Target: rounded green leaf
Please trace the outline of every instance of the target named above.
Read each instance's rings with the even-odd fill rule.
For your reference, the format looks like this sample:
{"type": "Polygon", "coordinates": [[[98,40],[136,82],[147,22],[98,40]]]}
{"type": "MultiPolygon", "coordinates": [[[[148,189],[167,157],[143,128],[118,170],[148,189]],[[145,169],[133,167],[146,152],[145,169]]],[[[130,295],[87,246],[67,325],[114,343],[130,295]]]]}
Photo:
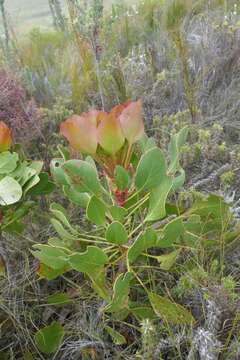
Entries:
{"type": "Polygon", "coordinates": [[[164,254],[157,257],[158,262],[160,263],[160,267],[162,270],[169,271],[174,264],[175,264],[178,257],[181,252],[181,249],[178,249],[168,254],[164,254]]]}
{"type": "Polygon", "coordinates": [[[30,189],[29,188],[28,194],[34,196],[46,195],[49,194],[54,191],[55,187],[54,183],[50,181],[49,182],[49,178],[48,173],[47,173],[44,172],[39,174],[39,179],[40,179],[38,183],[30,189]]]}
{"type": "Polygon", "coordinates": [[[125,244],[128,240],[128,235],[126,230],[122,224],[120,222],[116,221],[115,221],[108,226],[106,233],[106,240],[111,243],[113,243],[117,245],[120,245],[125,244]]]}
{"type": "Polygon", "coordinates": [[[115,169],[114,178],[115,176],[115,182],[118,189],[119,190],[123,191],[127,189],[129,185],[130,179],[130,177],[128,172],[126,169],[119,165],[117,165],[115,169]]]}
{"type": "Polygon", "coordinates": [[[12,153],[8,151],[0,153],[0,174],[8,174],[15,170],[17,166],[17,164],[19,157],[17,153],[12,153]]]}
{"type": "Polygon", "coordinates": [[[122,222],[122,221],[124,218],[127,212],[127,210],[125,208],[117,206],[112,206],[108,208],[110,209],[109,210],[111,215],[113,219],[113,220],[117,221],[122,222]]]}
{"type": "Polygon", "coordinates": [[[137,318],[139,322],[143,321],[144,319],[148,319],[152,320],[156,318],[156,315],[154,311],[151,307],[145,306],[137,306],[135,307],[131,307],[130,309],[132,314],[137,318]]]}
{"type": "Polygon", "coordinates": [[[113,289],[113,294],[111,302],[106,306],[105,310],[106,312],[110,312],[112,313],[117,312],[125,308],[128,308],[128,303],[130,288],[130,282],[132,279],[133,275],[131,272],[130,272],[119,274],[115,281],[113,289]]]}
{"type": "Polygon", "coordinates": [[[168,172],[172,174],[175,174],[178,169],[179,171],[180,164],[179,166],[180,152],[181,148],[184,144],[186,142],[189,130],[188,127],[183,127],[178,133],[173,135],[171,138],[170,144],[169,145],[170,163],[169,167],[168,172]]]}
{"type": "Polygon", "coordinates": [[[67,265],[68,260],[68,256],[65,252],[65,251],[60,248],[50,246],[41,244],[39,244],[32,246],[38,251],[32,251],[33,256],[37,258],[40,262],[51,268],[56,270],[61,269],[65,266],[67,265]]]}
{"type": "Polygon", "coordinates": [[[62,342],[64,335],[64,330],[62,326],[62,325],[57,322],[52,322],[52,324],[41,329],[35,334],[34,339],[37,346],[40,351],[47,354],[55,353],[59,348],[62,342]]]}
{"type": "Polygon", "coordinates": [[[137,168],[136,173],[135,183],[138,190],[150,190],[160,185],[161,180],[166,174],[166,165],[164,156],[161,150],[157,148],[152,148],[144,154],[141,158],[137,168]]]}
{"type": "Polygon", "coordinates": [[[195,322],[195,320],[192,315],[187,309],[182,306],[178,304],[173,302],[167,298],[158,295],[154,293],[149,293],[149,299],[154,310],[157,315],[165,321],[172,324],[189,324],[189,325],[195,322]]]}
{"type": "Polygon", "coordinates": [[[131,246],[128,251],[128,259],[129,263],[133,263],[141,254],[141,253],[145,251],[149,248],[156,246],[157,244],[158,239],[157,234],[153,229],[149,228],[144,233],[139,235],[135,241],[131,246]]]}
{"type": "Polygon", "coordinates": [[[0,180],[0,205],[4,206],[13,204],[17,202],[21,199],[22,195],[22,189],[18,182],[10,176],[7,176],[0,180]]]}
{"type": "Polygon", "coordinates": [[[178,242],[180,238],[184,235],[185,231],[183,222],[181,217],[179,217],[172,220],[166,225],[165,226],[163,230],[163,236],[158,242],[158,246],[162,247],[163,248],[171,247],[173,244],[178,242]]]}
{"type": "Polygon", "coordinates": [[[87,250],[83,253],[76,253],[70,256],[69,259],[69,263],[72,268],[77,271],[90,274],[94,273],[104,267],[105,264],[108,263],[108,258],[104,251],[99,248],[95,246],[88,246],[87,250]]]}
{"type": "Polygon", "coordinates": [[[71,184],[75,187],[79,187],[81,188],[81,192],[86,192],[91,193],[97,196],[101,194],[102,190],[101,186],[96,169],[96,168],[92,166],[89,162],[80,160],[70,160],[66,162],[65,162],[63,166],[63,168],[65,172],[70,180],[71,184]]]}
{"type": "Polygon", "coordinates": [[[58,269],[53,269],[50,267],[42,263],[40,263],[39,267],[37,272],[41,279],[42,278],[46,278],[47,280],[51,280],[55,279],[66,272],[70,270],[68,266],[69,265],[64,265],[62,268],[58,269]]]}
{"type": "Polygon", "coordinates": [[[65,160],[60,158],[58,159],[53,159],[50,164],[50,168],[52,176],[55,182],[59,185],[63,185],[67,186],[70,185],[70,182],[67,176],[62,167],[62,166],[65,162],[65,160]]]}
{"type": "Polygon", "coordinates": [[[94,194],[89,201],[86,212],[87,214],[87,218],[95,224],[100,226],[105,224],[105,217],[106,207],[102,201],[98,199],[94,194]]]}
{"type": "Polygon", "coordinates": [[[90,195],[87,193],[82,193],[78,191],[72,187],[68,186],[64,186],[64,193],[72,203],[78,205],[83,208],[86,208],[88,204],[90,199],[90,195]]]}
{"type": "Polygon", "coordinates": [[[149,206],[148,213],[146,219],[146,221],[154,221],[159,220],[165,217],[166,215],[166,210],[165,208],[167,197],[172,187],[173,183],[172,179],[170,177],[166,176],[160,180],[160,183],[158,187],[154,188],[151,192],[149,202],[149,206]]]}
{"type": "Polygon", "coordinates": [[[111,337],[114,343],[114,344],[118,345],[122,345],[126,343],[126,340],[124,336],[119,333],[119,332],[106,325],[105,328],[105,329],[111,337]]]}

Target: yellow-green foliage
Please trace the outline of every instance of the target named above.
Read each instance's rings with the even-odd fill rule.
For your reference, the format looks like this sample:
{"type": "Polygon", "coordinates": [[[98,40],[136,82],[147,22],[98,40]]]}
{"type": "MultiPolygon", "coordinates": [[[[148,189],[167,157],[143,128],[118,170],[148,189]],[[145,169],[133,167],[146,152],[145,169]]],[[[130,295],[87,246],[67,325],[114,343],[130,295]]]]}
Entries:
{"type": "Polygon", "coordinates": [[[33,29],[25,41],[21,43],[19,49],[20,57],[22,65],[27,67],[32,70],[37,71],[41,70],[45,68],[46,64],[54,66],[58,63],[56,60],[62,54],[68,45],[68,40],[66,36],[62,33],[53,31],[43,32],[38,29],[33,29]]]}
{"type": "Polygon", "coordinates": [[[72,65],[70,69],[71,88],[72,92],[72,97],[73,107],[76,112],[80,112],[84,110],[88,101],[88,97],[90,92],[94,92],[98,88],[96,72],[93,54],[90,49],[88,44],[78,37],[77,41],[78,47],[78,59],[72,65]]]}
{"type": "Polygon", "coordinates": [[[166,2],[167,9],[166,7],[166,26],[168,30],[174,30],[178,29],[181,24],[182,21],[192,5],[192,1],[190,0],[174,0],[166,2]]]}
{"type": "Polygon", "coordinates": [[[223,185],[224,186],[228,186],[232,184],[234,182],[236,175],[233,171],[229,171],[224,173],[223,173],[220,178],[221,182],[223,185]]]}

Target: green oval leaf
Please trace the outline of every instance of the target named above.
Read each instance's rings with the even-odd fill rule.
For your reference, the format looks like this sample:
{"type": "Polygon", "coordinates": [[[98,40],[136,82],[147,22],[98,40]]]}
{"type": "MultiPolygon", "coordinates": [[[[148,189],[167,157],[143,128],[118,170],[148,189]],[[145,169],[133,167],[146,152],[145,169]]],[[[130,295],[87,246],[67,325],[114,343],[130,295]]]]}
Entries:
{"type": "Polygon", "coordinates": [[[128,260],[130,264],[134,262],[141,254],[141,253],[149,248],[150,248],[157,245],[158,238],[156,233],[153,229],[149,228],[144,233],[139,235],[128,251],[128,260]]]}
{"type": "Polygon", "coordinates": [[[157,148],[152,148],[144,154],[141,158],[137,168],[136,173],[135,183],[138,190],[150,190],[156,187],[160,184],[162,177],[166,176],[166,165],[164,156],[161,150],[157,148]]]}
{"type": "Polygon", "coordinates": [[[160,185],[154,189],[152,191],[150,195],[149,204],[148,215],[147,213],[146,221],[154,221],[159,220],[165,217],[166,215],[166,203],[167,197],[172,187],[173,183],[172,179],[168,176],[164,176],[160,181],[160,185]]]}
{"type": "Polygon", "coordinates": [[[83,208],[86,208],[88,204],[90,199],[90,195],[87,193],[82,193],[74,189],[73,187],[69,186],[64,186],[63,191],[64,189],[64,193],[68,198],[71,202],[83,208]]]}
{"type": "Polygon", "coordinates": [[[128,171],[126,169],[119,165],[117,165],[115,169],[114,178],[115,176],[115,182],[118,189],[122,191],[126,190],[128,187],[129,186],[130,178],[128,171]]]}
{"type": "Polygon", "coordinates": [[[5,175],[9,174],[16,169],[19,157],[17,153],[12,153],[8,151],[0,153],[0,174],[4,174],[5,175]]]}
{"type": "Polygon", "coordinates": [[[38,251],[32,251],[33,256],[37,258],[40,262],[48,266],[53,269],[57,270],[62,268],[67,265],[68,260],[68,256],[64,250],[46,245],[40,244],[39,244],[32,246],[38,251]]]}
{"type": "Polygon", "coordinates": [[[106,325],[105,328],[105,329],[111,337],[114,343],[114,344],[118,345],[122,345],[126,343],[126,340],[124,336],[119,333],[119,332],[106,325]]]}
{"type": "Polygon", "coordinates": [[[100,182],[98,176],[98,174],[95,167],[92,166],[89,162],[80,160],[70,160],[66,162],[65,162],[63,166],[62,166],[65,172],[68,176],[71,182],[74,187],[79,187],[81,188],[81,192],[88,192],[97,196],[101,194],[102,190],[100,182]]]}
{"type": "Polygon", "coordinates": [[[4,206],[13,204],[17,202],[21,199],[22,195],[22,189],[18,182],[10,176],[7,176],[0,180],[0,205],[4,206]]]}
{"type": "Polygon", "coordinates": [[[131,272],[130,272],[119,274],[115,281],[113,289],[113,294],[111,302],[105,307],[105,311],[107,312],[111,312],[112,313],[117,312],[125,308],[128,308],[128,301],[130,289],[130,282],[133,276],[131,272]]]}
{"type": "Polygon", "coordinates": [[[29,188],[28,194],[32,196],[36,196],[45,195],[49,194],[54,191],[55,187],[55,185],[53,182],[49,181],[49,178],[48,173],[40,173],[39,176],[39,182],[34,186],[30,189],[29,188]]]}
{"type": "Polygon", "coordinates": [[[180,238],[184,236],[185,230],[182,219],[181,217],[174,219],[171,221],[166,225],[165,226],[163,230],[163,236],[158,242],[158,246],[162,247],[163,248],[171,247],[173,244],[178,242],[180,238]]]}
{"type": "Polygon", "coordinates": [[[195,320],[192,315],[187,309],[182,306],[178,304],[173,302],[166,298],[158,295],[154,293],[149,293],[149,299],[154,310],[157,315],[166,322],[173,324],[191,324],[195,322],[195,320]]]}
{"type": "Polygon", "coordinates": [[[111,215],[113,219],[113,220],[117,221],[122,222],[127,212],[127,210],[125,208],[117,206],[113,206],[109,207],[109,210],[111,215]]]}
{"type": "Polygon", "coordinates": [[[94,223],[95,224],[100,226],[105,224],[105,219],[106,207],[102,201],[94,195],[93,195],[89,201],[86,212],[88,219],[94,223]]]}
{"type": "Polygon", "coordinates": [[[88,246],[87,250],[83,253],[76,253],[70,256],[69,259],[69,263],[72,268],[77,271],[91,274],[104,267],[105,264],[108,263],[108,258],[104,251],[99,248],[95,246],[88,246]]]}
{"type": "Polygon", "coordinates": [[[34,339],[37,346],[40,351],[47,354],[55,353],[59,348],[62,342],[64,335],[64,330],[62,326],[57,322],[52,322],[52,324],[41,329],[35,334],[34,339]]]}
{"type": "Polygon", "coordinates": [[[180,154],[181,147],[183,146],[187,139],[189,129],[187,128],[189,127],[183,127],[178,133],[173,135],[171,138],[169,146],[170,160],[170,164],[168,170],[169,173],[174,174],[179,170],[180,166],[179,162],[180,154]]]}
{"type": "Polygon", "coordinates": [[[120,222],[116,221],[115,221],[108,226],[106,233],[106,240],[111,243],[113,243],[117,245],[121,245],[126,243],[128,240],[128,236],[127,232],[124,227],[120,222]]]}
{"type": "Polygon", "coordinates": [[[179,249],[167,254],[161,255],[157,257],[158,262],[160,263],[160,267],[162,270],[169,271],[171,268],[175,263],[178,257],[181,252],[181,249],[179,249]]]}
{"type": "Polygon", "coordinates": [[[67,176],[62,167],[65,162],[65,160],[61,158],[57,159],[53,159],[50,164],[50,168],[52,176],[56,184],[60,185],[70,186],[70,182],[67,176]]]}

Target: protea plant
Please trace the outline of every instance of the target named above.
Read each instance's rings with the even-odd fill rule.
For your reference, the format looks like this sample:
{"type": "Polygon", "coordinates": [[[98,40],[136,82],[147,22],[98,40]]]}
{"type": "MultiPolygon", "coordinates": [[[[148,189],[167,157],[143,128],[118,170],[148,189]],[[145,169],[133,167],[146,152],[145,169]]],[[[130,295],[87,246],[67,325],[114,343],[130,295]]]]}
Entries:
{"type": "Polygon", "coordinates": [[[84,154],[91,155],[111,178],[114,176],[114,170],[117,165],[121,165],[126,169],[128,169],[133,148],[134,143],[140,139],[144,133],[144,127],[142,111],[142,102],[140,100],[135,102],[128,102],[115,106],[109,113],[95,110],[79,115],[74,115],[61,124],[60,131],[68,140],[72,148],[84,154]]]}
{"type": "Polygon", "coordinates": [[[52,161],[51,169],[54,180],[62,189],[67,198],[73,203],[81,208],[81,217],[86,220],[72,225],[67,212],[60,204],[52,203],[50,210],[52,215],[51,222],[57,234],[49,239],[47,244],[35,244],[32,253],[40,262],[38,274],[50,280],[69,271],[75,270],[85,275],[86,281],[90,281],[96,294],[104,300],[104,306],[101,310],[106,313],[110,323],[134,316],[139,320],[160,318],[169,324],[180,325],[194,324],[194,318],[188,310],[170,299],[160,287],[162,271],[173,271],[179,258],[182,264],[185,258],[189,261],[190,253],[197,253],[199,244],[209,249],[209,229],[214,240],[211,246],[218,247],[223,229],[236,239],[236,233],[231,234],[230,220],[232,215],[221,197],[214,195],[196,201],[191,208],[180,207],[174,194],[184,183],[185,173],[181,165],[180,151],[187,139],[188,131],[187,126],[171,136],[167,154],[158,148],[154,140],[144,135],[144,131],[141,101],[127,103],[114,107],[110,113],[94,110],[66,120],[61,126],[61,132],[68,140],[73,148],[83,154],[81,159],[70,159],[69,153],[59,147],[62,157],[52,161]]]}

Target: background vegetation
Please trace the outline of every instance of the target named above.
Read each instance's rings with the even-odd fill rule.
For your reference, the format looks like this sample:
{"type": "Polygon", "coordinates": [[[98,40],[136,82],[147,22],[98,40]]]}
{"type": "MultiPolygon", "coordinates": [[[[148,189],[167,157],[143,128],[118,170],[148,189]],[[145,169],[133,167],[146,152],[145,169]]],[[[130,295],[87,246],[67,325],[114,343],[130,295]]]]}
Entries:
{"type": "MultiPolygon", "coordinates": [[[[181,164],[186,173],[186,181],[173,198],[181,208],[187,209],[210,194],[219,195],[231,214],[230,230],[233,236],[227,236],[224,226],[215,238],[215,247],[206,249],[200,241],[197,250],[186,252],[167,270],[159,268],[150,275],[155,280],[160,294],[187,308],[197,321],[191,325],[170,323],[150,315],[138,321],[132,316],[107,319],[102,314],[103,301],[96,295],[83,275],[72,271],[49,281],[42,276],[38,261],[30,254],[33,244],[45,244],[49,238],[56,236],[56,231],[49,220],[50,203],[59,202],[65,209],[73,226],[82,226],[88,231],[90,225],[84,221],[83,212],[57,191],[40,199],[25,219],[22,231],[7,233],[2,231],[0,247],[1,282],[0,315],[0,359],[186,359],[240,359],[239,326],[239,311],[240,249],[239,245],[240,181],[240,7],[237,1],[225,0],[204,1],[142,0],[133,5],[117,0],[114,5],[104,8],[101,0],[84,1],[66,0],[63,8],[60,2],[52,0],[49,4],[52,28],[45,30],[34,28],[26,32],[26,36],[20,37],[13,21],[6,11],[7,2],[0,1],[3,35],[0,40],[0,118],[12,127],[15,143],[21,143],[23,156],[44,161],[45,171],[50,172],[50,159],[59,157],[59,145],[67,149],[65,141],[59,134],[59,124],[74,113],[86,112],[94,108],[109,111],[115,105],[127,101],[142,98],[146,132],[167,155],[169,139],[186,125],[189,129],[188,139],[181,149],[181,164]],[[39,344],[38,330],[51,326],[49,331],[58,334],[60,340],[49,356],[39,344]],[[64,326],[65,336],[60,332],[64,326]]],[[[79,157],[77,153],[71,153],[71,157],[79,157]]]]}

